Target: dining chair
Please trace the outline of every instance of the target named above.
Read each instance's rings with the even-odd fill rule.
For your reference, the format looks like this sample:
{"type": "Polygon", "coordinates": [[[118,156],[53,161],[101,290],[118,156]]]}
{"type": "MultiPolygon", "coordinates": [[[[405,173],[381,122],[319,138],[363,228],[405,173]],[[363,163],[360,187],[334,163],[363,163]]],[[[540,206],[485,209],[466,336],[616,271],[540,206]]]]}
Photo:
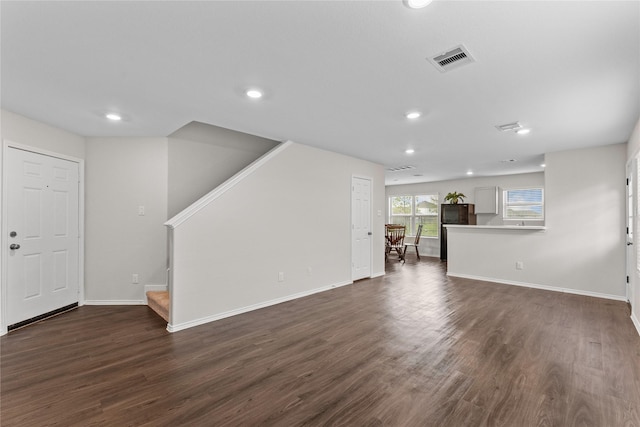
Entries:
{"type": "Polygon", "coordinates": [[[388,260],[388,254],[392,251],[396,251],[398,255],[400,260],[404,261],[404,252],[403,254],[404,244],[405,226],[397,224],[388,224],[385,226],[386,232],[385,234],[386,238],[385,257],[385,261],[388,260]]]}
{"type": "Polygon", "coordinates": [[[415,249],[418,260],[420,260],[420,256],[418,248],[423,226],[423,224],[419,224],[416,235],[414,241],[415,242],[410,242],[404,243],[403,258],[404,259],[406,255],[407,248],[410,246],[414,247],[415,249]]]}

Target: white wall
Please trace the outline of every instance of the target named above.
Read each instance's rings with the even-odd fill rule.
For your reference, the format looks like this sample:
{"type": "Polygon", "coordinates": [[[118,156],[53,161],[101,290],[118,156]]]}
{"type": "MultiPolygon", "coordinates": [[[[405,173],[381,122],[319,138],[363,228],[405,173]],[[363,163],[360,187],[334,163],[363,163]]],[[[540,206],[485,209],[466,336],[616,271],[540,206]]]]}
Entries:
{"type": "Polygon", "coordinates": [[[168,218],[172,217],[184,209],[277,145],[276,141],[271,140],[202,123],[192,122],[169,136],[168,143],[168,177],[168,218]]]}
{"type": "MultiPolygon", "coordinates": [[[[216,127],[215,138],[204,140],[212,135],[201,128],[189,127],[173,134],[181,138],[127,138],[85,138],[3,110],[2,115],[2,138],[65,155],[86,159],[85,205],[85,298],[88,304],[119,304],[142,303],[144,299],[143,289],[145,284],[166,284],[167,247],[165,222],[167,218],[169,194],[177,195],[181,191],[193,198],[198,196],[183,179],[190,167],[186,162],[198,162],[211,166],[208,177],[216,182],[208,184],[209,191],[221,180],[272,147],[276,142],[216,127]],[[188,151],[194,147],[178,147],[181,143],[213,145],[214,158],[204,156],[205,147],[190,158],[188,151]],[[169,190],[169,169],[173,172],[173,194],[169,190]],[[133,273],[139,274],[139,284],[131,284],[133,273]],[[145,206],[145,216],[138,216],[138,206],[145,206]],[[221,163],[221,156],[227,156],[227,160],[221,163]]],[[[310,224],[307,220],[318,222],[323,217],[313,213],[303,215],[305,227],[310,224]]],[[[257,253],[251,250],[240,231],[243,253],[257,253]]],[[[320,267],[312,279],[320,281],[324,273],[320,267]]],[[[349,158],[348,162],[355,162],[354,170],[361,170],[358,160],[349,158]]],[[[259,209],[251,214],[253,222],[263,212],[259,209]]],[[[326,176],[334,176],[325,163],[326,176]]],[[[383,263],[377,265],[379,275],[383,273],[383,263]]],[[[380,193],[375,195],[380,203],[385,197],[380,193]]],[[[316,212],[332,209],[323,205],[316,212]]],[[[384,181],[381,174],[377,179],[379,184],[384,181]]],[[[256,239],[264,242],[270,239],[265,237],[256,239]]],[[[382,257],[381,251],[375,259],[382,257]]],[[[260,222],[260,229],[266,225],[260,222]]]]}
{"type": "MultiPolygon", "coordinates": [[[[454,180],[414,184],[386,186],[386,197],[401,195],[438,194],[442,204],[447,193],[455,191],[467,195],[463,203],[475,203],[475,187],[499,186],[499,211],[498,215],[486,214],[477,214],[477,224],[482,225],[503,225],[502,212],[502,189],[509,188],[538,187],[544,187],[544,173],[533,173],[487,177],[478,177],[454,180]]],[[[422,237],[420,243],[420,255],[435,256],[440,257],[440,239],[422,237]]],[[[542,225],[543,221],[527,221],[531,225],[542,225]]],[[[388,205],[385,204],[385,212],[388,221],[388,205]]]]}
{"type": "Polygon", "coordinates": [[[448,234],[448,270],[451,275],[561,289],[582,294],[625,299],[625,172],[626,144],[618,144],[593,148],[552,153],[546,155],[545,188],[546,224],[547,230],[543,232],[476,230],[451,230],[448,234]],[[524,263],[524,270],[516,270],[516,260],[524,263]]]}
{"type": "Polygon", "coordinates": [[[3,139],[9,140],[13,142],[38,148],[47,151],[74,157],[81,159],[85,159],[85,141],[84,137],[69,132],[25,117],[3,109],[4,110],[0,110],[1,117],[0,127],[3,139]]]}
{"type": "Polygon", "coordinates": [[[351,181],[353,174],[372,178],[373,249],[372,258],[372,275],[384,274],[384,169],[380,165],[293,143],[225,193],[173,230],[174,247],[171,320],[169,329],[177,330],[274,302],[328,288],[351,283],[351,181]],[[284,272],[285,280],[278,283],[278,272],[284,272]]]}
{"type": "Polygon", "coordinates": [[[627,145],[627,159],[631,159],[636,156],[640,155],[640,119],[639,119],[631,135],[627,145]]]}
{"type": "Polygon", "coordinates": [[[167,204],[167,138],[86,138],[86,226],[85,297],[88,303],[113,304],[142,303],[144,299],[144,284],[166,284],[166,230],[163,225],[166,220],[167,204]],[[139,274],[139,284],[132,284],[133,273],[139,274]],[[139,206],[144,206],[145,212],[144,216],[137,215],[139,206]]]}

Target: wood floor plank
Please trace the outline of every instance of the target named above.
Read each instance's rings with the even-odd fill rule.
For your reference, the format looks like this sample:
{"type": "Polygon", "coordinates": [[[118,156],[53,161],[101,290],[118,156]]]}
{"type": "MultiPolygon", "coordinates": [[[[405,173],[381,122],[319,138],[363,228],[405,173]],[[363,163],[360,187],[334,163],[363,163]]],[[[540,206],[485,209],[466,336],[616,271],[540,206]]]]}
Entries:
{"type": "Polygon", "coordinates": [[[164,321],[146,307],[86,306],[0,337],[0,426],[175,426],[179,425],[252,426],[575,426],[640,427],[640,338],[630,320],[626,303],[446,276],[446,264],[424,256],[421,261],[390,262],[384,276],[171,334],[166,331],[164,321]]]}

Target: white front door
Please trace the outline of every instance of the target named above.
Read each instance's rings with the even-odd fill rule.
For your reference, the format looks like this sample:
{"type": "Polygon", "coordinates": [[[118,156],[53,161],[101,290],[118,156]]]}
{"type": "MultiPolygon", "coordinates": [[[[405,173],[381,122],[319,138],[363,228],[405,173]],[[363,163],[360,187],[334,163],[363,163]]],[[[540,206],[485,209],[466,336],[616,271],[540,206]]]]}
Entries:
{"type": "Polygon", "coordinates": [[[356,280],[371,276],[371,179],[352,177],[352,280],[356,280]]]}
{"type": "Polygon", "coordinates": [[[79,300],[79,163],[9,147],[6,151],[6,183],[8,250],[6,300],[6,325],[12,325],[75,303],[79,300]]]}

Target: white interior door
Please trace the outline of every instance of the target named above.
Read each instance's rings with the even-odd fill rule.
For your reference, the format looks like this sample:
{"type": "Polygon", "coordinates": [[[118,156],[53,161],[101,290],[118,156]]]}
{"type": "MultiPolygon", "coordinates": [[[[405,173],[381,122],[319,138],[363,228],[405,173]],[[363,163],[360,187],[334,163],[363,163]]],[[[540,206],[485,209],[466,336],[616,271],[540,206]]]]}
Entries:
{"type": "Polygon", "coordinates": [[[79,164],[74,162],[10,147],[6,151],[6,202],[8,242],[9,246],[7,267],[6,324],[12,325],[78,302],[79,293],[79,164]]]}
{"type": "Polygon", "coordinates": [[[627,234],[626,267],[627,274],[626,295],[629,302],[633,303],[632,287],[630,282],[633,277],[633,269],[635,257],[633,248],[634,238],[634,196],[634,171],[633,165],[635,162],[631,161],[627,168],[627,207],[626,212],[627,224],[627,234]]]}
{"type": "Polygon", "coordinates": [[[352,280],[357,280],[371,276],[371,213],[371,180],[363,178],[353,177],[352,180],[352,280]]]}

